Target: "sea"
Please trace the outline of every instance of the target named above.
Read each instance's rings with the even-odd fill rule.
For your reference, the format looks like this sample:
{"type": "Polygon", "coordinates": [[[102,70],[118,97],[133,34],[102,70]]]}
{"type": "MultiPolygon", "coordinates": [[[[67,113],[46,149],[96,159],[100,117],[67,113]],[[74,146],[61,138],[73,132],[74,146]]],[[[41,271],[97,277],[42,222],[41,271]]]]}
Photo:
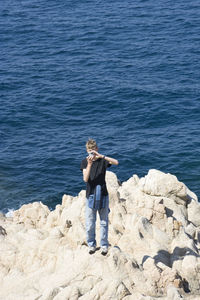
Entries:
{"type": "Polygon", "coordinates": [[[121,183],[136,174],[140,177],[145,176],[150,169],[157,169],[163,172],[173,174],[198,196],[200,196],[200,6],[199,0],[168,0],[164,1],[158,0],[87,0],[83,1],[73,0],[7,0],[0,3],[0,212],[7,213],[33,201],[41,201],[51,209],[61,203],[63,194],[75,196],[85,188],[79,163],[87,156],[85,145],[88,138],[94,138],[98,142],[99,153],[119,160],[119,165],[110,168],[117,176],[121,183]]]}

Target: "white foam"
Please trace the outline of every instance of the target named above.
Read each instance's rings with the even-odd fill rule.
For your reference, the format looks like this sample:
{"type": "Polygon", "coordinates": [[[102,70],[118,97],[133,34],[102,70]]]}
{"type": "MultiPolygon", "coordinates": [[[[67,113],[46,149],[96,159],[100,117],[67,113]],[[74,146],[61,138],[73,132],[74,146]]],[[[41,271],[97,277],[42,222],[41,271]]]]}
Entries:
{"type": "Polygon", "coordinates": [[[7,218],[12,217],[13,217],[14,209],[8,209],[8,211],[5,215],[7,218]]]}

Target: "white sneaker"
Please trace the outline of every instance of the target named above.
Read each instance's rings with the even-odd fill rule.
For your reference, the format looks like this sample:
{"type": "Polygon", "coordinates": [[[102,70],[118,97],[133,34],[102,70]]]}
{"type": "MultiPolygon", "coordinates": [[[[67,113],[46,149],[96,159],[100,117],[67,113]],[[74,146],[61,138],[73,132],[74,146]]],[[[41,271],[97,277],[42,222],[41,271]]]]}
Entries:
{"type": "Polygon", "coordinates": [[[108,252],[108,247],[104,246],[102,246],[101,249],[101,253],[102,255],[106,255],[108,252]]]}
{"type": "Polygon", "coordinates": [[[96,247],[92,246],[93,247],[89,247],[89,254],[91,254],[95,253],[96,249],[96,247]]]}

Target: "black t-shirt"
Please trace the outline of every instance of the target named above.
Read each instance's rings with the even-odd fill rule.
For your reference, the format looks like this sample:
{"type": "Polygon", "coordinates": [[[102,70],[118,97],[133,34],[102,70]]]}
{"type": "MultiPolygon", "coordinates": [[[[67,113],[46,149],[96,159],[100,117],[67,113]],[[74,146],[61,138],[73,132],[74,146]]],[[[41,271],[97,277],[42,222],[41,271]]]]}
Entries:
{"type": "MultiPolygon", "coordinates": [[[[102,195],[106,196],[108,193],[105,180],[106,169],[111,166],[111,164],[103,158],[100,158],[93,162],[91,167],[90,174],[87,184],[86,192],[86,196],[88,199],[89,195],[90,195],[94,193],[95,186],[97,185],[101,185],[102,189],[102,195]]],[[[80,169],[82,170],[87,168],[87,160],[86,158],[82,160],[80,169]]]]}

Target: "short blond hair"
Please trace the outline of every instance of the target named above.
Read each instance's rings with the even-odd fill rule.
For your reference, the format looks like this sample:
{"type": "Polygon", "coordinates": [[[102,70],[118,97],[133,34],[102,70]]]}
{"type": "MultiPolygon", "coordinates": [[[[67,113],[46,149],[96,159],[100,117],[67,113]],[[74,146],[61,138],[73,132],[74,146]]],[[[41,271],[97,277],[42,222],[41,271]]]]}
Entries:
{"type": "Polygon", "coordinates": [[[97,144],[95,140],[93,139],[88,139],[88,141],[86,143],[86,149],[96,149],[97,148],[97,144]]]}

